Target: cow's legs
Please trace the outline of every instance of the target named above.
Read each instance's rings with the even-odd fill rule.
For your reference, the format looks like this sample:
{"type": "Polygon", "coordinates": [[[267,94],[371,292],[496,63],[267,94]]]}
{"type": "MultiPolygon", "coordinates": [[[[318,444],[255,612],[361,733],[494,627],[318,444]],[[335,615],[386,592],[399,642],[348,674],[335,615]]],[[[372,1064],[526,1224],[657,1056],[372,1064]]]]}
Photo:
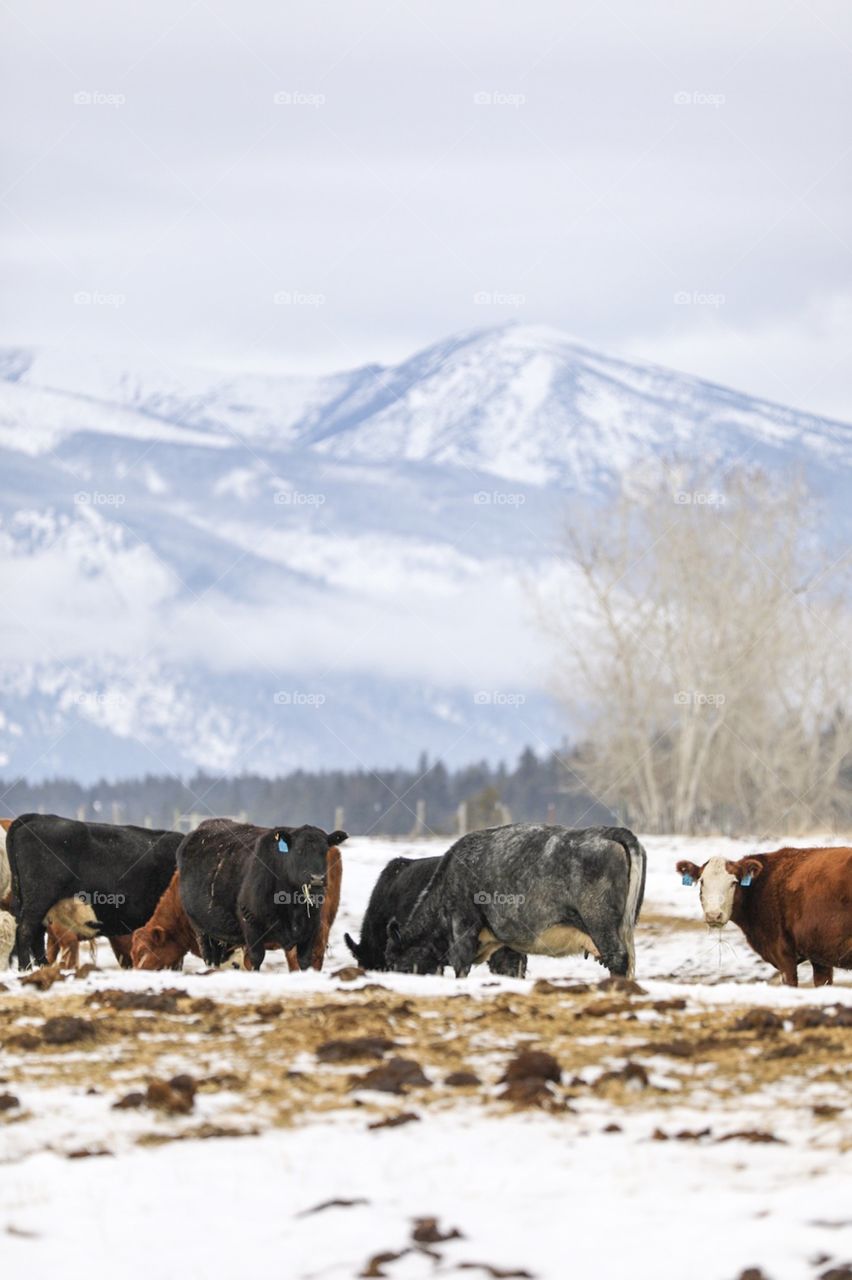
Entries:
{"type": "Polygon", "coordinates": [[[123,969],[130,969],[133,967],[130,949],[132,934],[111,936],[109,939],[110,946],[119,965],[123,969]]]}
{"type": "Polygon", "coordinates": [[[635,963],[633,949],[632,930],[627,929],[622,933],[621,922],[612,919],[610,912],[604,904],[598,914],[591,906],[584,907],[580,928],[592,941],[597,949],[601,963],[606,967],[611,976],[632,977],[635,963]]]}
{"type": "Polygon", "coordinates": [[[811,961],[813,973],[814,986],[817,987],[833,984],[833,968],[830,966],[811,961]]]}
{"type": "Polygon", "coordinates": [[[265,933],[260,932],[250,919],[243,918],[242,922],[245,952],[251,964],[251,969],[256,971],[261,968],[266,952],[264,944],[265,933]]]}
{"type": "Polygon", "coordinates": [[[228,953],[228,948],[213,936],[205,933],[198,933],[198,940],[202,958],[209,967],[220,967],[228,953]]]}
{"type": "Polygon", "coordinates": [[[38,966],[46,964],[47,960],[45,949],[45,930],[40,918],[34,921],[30,920],[21,920],[18,924],[16,938],[15,953],[19,969],[25,969],[31,967],[34,962],[38,966]]]}
{"type": "Polygon", "coordinates": [[[454,970],[457,977],[467,977],[476,958],[479,945],[479,934],[483,923],[479,918],[468,913],[454,912],[451,919],[450,938],[447,960],[454,970]]]}
{"type": "Polygon", "coordinates": [[[526,977],[527,957],[522,953],[516,952],[507,947],[501,947],[492,954],[487,963],[491,972],[497,975],[521,978],[526,977]]]}

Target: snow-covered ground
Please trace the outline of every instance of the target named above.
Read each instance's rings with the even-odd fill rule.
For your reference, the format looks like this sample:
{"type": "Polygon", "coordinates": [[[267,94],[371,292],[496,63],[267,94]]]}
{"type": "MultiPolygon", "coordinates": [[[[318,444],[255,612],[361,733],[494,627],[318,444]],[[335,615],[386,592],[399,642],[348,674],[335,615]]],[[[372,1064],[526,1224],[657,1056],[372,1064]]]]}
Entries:
{"type": "MultiPolygon", "coordinates": [[[[808,1279],[852,1258],[852,1145],[848,1068],[851,1031],[806,1033],[786,1058],[791,1022],[772,1040],[778,1065],[756,1089],[720,1087],[751,1071],[764,1041],[740,1036],[722,1068],[711,1038],[746,1010],[796,1011],[852,1004],[852,974],[838,974],[836,987],[814,990],[804,966],[798,991],[767,983],[771,973],[729,926],[720,945],[699,925],[697,892],[683,887],[672,866],[679,856],[701,861],[715,852],[741,856],[759,846],[743,842],[650,838],[645,918],[637,933],[637,976],[646,992],[624,1022],[595,1017],[601,1057],[576,1070],[566,1111],[513,1110],[497,1101],[496,1063],[505,1063],[524,1038],[524,1011],[546,1005],[573,1019],[577,1006],[532,990],[535,979],[597,981],[606,975],[593,961],[532,959],[527,981],[500,980],[481,968],[468,979],[373,975],[350,983],[333,972],[350,961],[342,932],[356,932],[374,879],[390,855],[440,852],[441,844],[354,839],[345,846],[343,900],[324,973],[290,975],[274,955],[258,975],[234,970],[206,976],[193,960],[182,974],[121,973],[100,954],[103,970],[37,994],[9,973],[1,999],[3,1050],[0,1090],[15,1094],[22,1105],[0,1113],[0,1233],[4,1233],[3,1276],[151,1273],[160,1279],[273,1274],[292,1280],[384,1275],[394,1280],[431,1276],[634,1277],[638,1280],[737,1280],[744,1268],[760,1266],[768,1280],[808,1279]],[[57,1012],[61,1001],[110,990],[161,991],[178,986],[200,1012],[208,1004],[256,1010],[258,1001],[280,1001],[283,1030],[305,1004],[318,1025],[354,1009],[353,1036],[375,1027],[376,1001],[392,990],[421,1027],[451,1040],[453,1016],[485,1082],[480,1093],[443,1091],[434,1105],[421,1096],[345,1095],[331,1108],[306,1106],[295,1122],[273,1123],[262,1100],[235,1122],[237,1095],[226,1082],[218,1092],[199,1092],[191,1118],[111,1108],[128,1087],[125,1044],[98,1049],[109,1065],[105,1084],[87,1092],[73,1075],[90,1046],[64,1047],[67,1082],[50,1076],[50,1058],[4,1042],[57,1012]],[[672,1038],[704,1019],[709,1054],[682,1061],[657,1053],[645,1058],[652,1087],[636,1098],[587,1087],[598,1076],[598,1064],[631,1056],[662,1018],[672,1038]],[[481,1016],[502,1000],[519,1028],[498,1044],[481,1016]],[[419,1122],[370,1131],[378,1106],[417,1113],[419,1122]],[[207,1125],[255,1135],[159,1141],[207,1125]],[[808,1067],[807,1046],[822,1037],[824,1060],[808,1067]],[[415,1221],[437,1217],[438,1227],[412,1240],[415,1221]],[[456,1228],[458,1238],[428,1242],[456,1228]],[[685,999],[684,1011],[661,1002],[685,999]]],[[[194,1026],[177,1046],[164,1042],[157,1075],[199,1070],[209,1039],[194,1026]]],[[[239,1072],[260,1029],[248,1016],[214,1066],[239,1072]]],[[[308,1076],[318,1068],[313,1054],[280,1051],[282,1062],[308,1076]]],[[[420,1061],[434,1082],[438,1078],[426,1041],[419,1042],[420,1061]]],[[[561,1021],[535,1047],[555,1050],[561,1021]]],[[[389,1006],[388,1035],[400,1035],[389,1006]]],[[[584,1022],[574,1043],[591,1042],[584,1022]]]]}

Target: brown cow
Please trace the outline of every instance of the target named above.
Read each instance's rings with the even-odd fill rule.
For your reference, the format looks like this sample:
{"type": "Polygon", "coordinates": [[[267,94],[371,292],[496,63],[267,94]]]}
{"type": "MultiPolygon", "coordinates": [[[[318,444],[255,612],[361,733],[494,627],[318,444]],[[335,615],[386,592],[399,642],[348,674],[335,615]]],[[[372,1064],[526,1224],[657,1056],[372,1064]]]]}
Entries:
{"type": "Polygon", "coordinates": [[[833,982],[833,967],[852,969],[852,847],[803,849],[785,848],[769,854],[757,854],[734,862],[717,856],[700,866],[684,860],[676,864],[678,873],[698,882],[705,921],[713,928],[721,928],[731,920],[741,928],[749,944],[762,958],[780,971],[787,986],[798,986],[797,964],[805,960],[811,962],[815,987],[833,982]]]}
{"type": "Polygon", "coordinates": [[[134,968],[146,970],[179,969],[185,956],[188,952],[200,957],[198,941],[182,905],[179,888],[179,874],[176,870],[147,924],[135,930],[131,937],[131,960],[134,968]]]}
{"type": "Polygon", "coordinates": [[[13,819],[6,819],[0,818],[0,827],[7,832],[12,823],[13,819]]]}
{"type": "MultiPolygon", "coordinates": [[[[148,923],[134,932],[130,941],[133,968],[149,970],[180,967],[186,954],[200,955],[198,941],[182,905],[179,887],[179,873],[176,871],[148,923]]],[[[328,850],[328,872],[321,912],[320,926],[315,941],[312,956],[312,967],[318,970],[322,968],[329,935],[339,907],[342,877],[342,861],[339,847],[334,846],[328,850]]],[[[299,968],[295,947],[285,953],[289,969],[293,971],[299,968]]],[[[246,951],[244,962],[246,969],[252,968],[246,951]]]]}

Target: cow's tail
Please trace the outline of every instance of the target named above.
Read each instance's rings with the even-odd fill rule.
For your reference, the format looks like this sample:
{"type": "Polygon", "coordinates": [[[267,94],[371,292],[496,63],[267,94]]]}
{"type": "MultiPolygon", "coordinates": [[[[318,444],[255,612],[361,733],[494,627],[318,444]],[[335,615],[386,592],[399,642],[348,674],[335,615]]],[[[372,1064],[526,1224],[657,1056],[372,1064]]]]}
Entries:
{"type": "Polygon", "coordinates": [[[349,933],[344,933],[344,940],[348,948],[356,960],[361,965],[362,955],[360,946],[356,943],[349,933]]]}
{"type": "Polygon", "coordinates": [[[16,837],[22,824],[20,818],[16,818],[12,823],[6,834],[6,856],[8,860],[11,885],[11,897],[9,909],[16,920],[20,920],[22,912],[22,901],[20,887],[20,880],[17,860],[16,837]]]}
{"type": "Polygon", "coordinates": [[[610,828],[606,833],[608,838],[621,845],[627,855],[628,869],[628,884],[623,916],[619,932],[628,956],[628,966],[627,977],[634,978],[635,971],[634,927],[638,918],[644,898],[647,864],[647,853],[633,832],[625,828],[610,828]]]}

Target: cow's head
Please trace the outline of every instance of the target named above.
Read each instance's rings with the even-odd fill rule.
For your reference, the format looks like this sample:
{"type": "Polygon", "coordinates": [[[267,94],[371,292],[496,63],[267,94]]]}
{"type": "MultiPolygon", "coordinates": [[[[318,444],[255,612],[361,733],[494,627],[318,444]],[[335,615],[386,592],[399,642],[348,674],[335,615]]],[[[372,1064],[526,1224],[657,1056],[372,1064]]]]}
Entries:
{"type": "Polygon", "coordinates": [[[713,857],[700,867],[690,861],[680,861],[675,865],[685,884],[698,883],[705,922],[713,928],[722,928],[731,920],[736,890],[738,885],[745,889],[762,873],[763,865],[757,858],[749,858],[733,861],[720,857],[713,857]]]}
{"type": "Polygon", "coordinates": [[[406,939],[398,920],[392,917],[387,926],[386,963],[389,971],[418,974],[433,974],[440,973],[447,958],[431,936],[410,940],[406,939]]]}
{"type": "Polygon", "coordinates": [[[326,881],[329,849],[342,843],[347,839],[347,832],[339,830],[328,833],[317,827],[306,825],[299,827],[275,826],[267,839],[269,856],[284,878],[295,884],[311,887],[321,887],[326,881]]]}
{"type": "Polygon", "coordinates": [[[133,969],[151,970],[173,969],[181,966],[186,950],[175,937],[170,936],[164,928],[158,925],[148,925],[135,930],[132,935],[130,952],[133,969]]]}

